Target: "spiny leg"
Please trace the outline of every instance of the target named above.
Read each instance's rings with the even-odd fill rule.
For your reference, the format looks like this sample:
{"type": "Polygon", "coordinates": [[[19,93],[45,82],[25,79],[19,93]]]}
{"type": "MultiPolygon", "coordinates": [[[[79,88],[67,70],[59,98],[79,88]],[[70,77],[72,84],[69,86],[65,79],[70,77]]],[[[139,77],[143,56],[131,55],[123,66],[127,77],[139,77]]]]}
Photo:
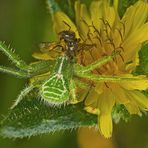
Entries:
{"type": "Polygon", "coordinates": [[[69,89],[70,87],[70,97],[71,95],[70,103],[75,104],[78,102],[76,92],[76,86],[75,81],[71,79],[69,89]]]}
{"type": "MultiPolygon", "coordinates": [[[[15,65],[19,70],[18,69],[18,73],[20,69],[22,72],[20,73],[23,73],[24,70],[24,74],[26,72],[27,77],[30,77],[30,75],[36,75],[44,71],[46,67],[46,70],[48,66],[49,70],[50,70],[52,66],[50,66],[54,64],[54,63],[53,59],[52,61],[40,61],[36,63],[31,63],[33,64],[28,65],[15,54],[10,48],[9,50],[9,46],[8,48],[4,43],[0,42],[0,51],[2,51],[15,65]]],[[[8,72],[9,71],[4,69],[8,69],[4,67],[3,68],[2,66],[0,71],[8,73],[12,73],[12,74],[16,73],[16,71],[15,69],[13,73],[11,68],[11,72],[8,72]]]]}
{"type": "Polygon", "coordinates": [[[22,70],[25,70],[29,68],[29,66],[22,60],[21,60],[19,56],[14,53],[14,51],[11,51],[14,49],[8,49],[10,48],[8,45],[8,47],[4,44],[5,43],[0,41],[0,51],[2,51],[12,62],[13,64],[14,62],[15,66],[22,70]]]}
{"type": "Polygon", "coordinates": [[[89,82],[85,82],[77,78],[74,78],[74,81],[77,87],[78,86],[80,88],[84,89],[88,89],[90,86],[91,85],[87,83],[89,82]]]}
{"type": "Polygon", "coordinates": [[[0,66],[0,72],[9,74],[22,78],[27,78],[31,76],[27,73],[23,71],[18,70],[7,67],[3,66],[0,66]]]}
{"type": "Polygon", "coordinates": [[[100,81],[105,82],[113,82],[126,81],[130,81],[141,80],[141,78],[134,76],[135,77],[123,76],[114,76],[102,75],[98,75],[90,73],[77,73],[77,77],[78,76],[82,78],[85,78],[93,81],[97,81],[96,82],[98,81],[102,82],[100,81]]]}
{"type": "Polygon", "coordinates": [[[52,71],[53,67],[55,63],[55,60],[49,60],[47,61],[38,61],[34,63],[31,63],[30,65],[32,68],[33,70],[29,73],[33,76],[37,75],[47,72],[52,71]]]}
{"type": "Polygon", "coordinates": [[[20,101],[28,94],[29,94],[29,92],[33,90],[36,86],[37,85],[31,85],[27,87],[21,91],[21,92],[14,103],[11,107],[12,110],[15,106],[17,106],[20,101]]]}
{"type": "Polygon", "coordinates": [[[7,73],[20,77],[27,78],[41,73],[45,71],[47,72],[48,71],[52,69],[52,65],[54,64],[54,61],[41,61],[28,65],[17,56],[13,51],[8,48],[10,47],[7,47],[4,43],[0,42],[0,51],[2,51],[15,65],[18,69],[13,69],[8,67],[0,66],[0,72],[7,73]]]}
{"type": "Polygon", "coordinates": [[[48,72],[46,73],[34,76],[30,79],[29,80],[29,84],[32,84],[39,81],[43,81],[48,80],[51,73],[52,72],[48,72]]]}
{"type": "Polygon", "coordinates": [[[97,68],[98,68],[110,61],[112,61],[114,57],[118,55],[120,52],[120,51],[116,52],[112,53],[114,54],[107,56],[102,57],[104,58],[99,59],[92,63],[86,66],[85,67],[77,64],[75,64],[75,70],[76,74],[79,73],[83,73],[90,72],[96,69],[97,68]]]}
{"type": "Polygon", "coordinates": [[[16,107],[18,103],[28,94],[35,88],[40,87],[41,84],[49,77],[49,73],[47,73],[43,75],[38,75],[41,77],[37,77],[39,78],[33,81],[32,79],[31,82],[28,87],[27,87],[21,91],[21,92],[17,98],[15,102],[12,106],[11,109],[15,107],[15,105],[16,107]]]}
{"type": "Polygon", "coordinates": [[[3,66],[0,66],[0,72],[8,74],[13,75],[20,78],[30,78],[34,76],[38,76],[37,75],[51,71],[52,71],[53,66],[55,61],[41,61],[39,62],[38,62],[31,64],[31,67],[33,67],[34,71],[29,73],[29,72],[24,71],[14,68],[7,67],[3,66]]]}

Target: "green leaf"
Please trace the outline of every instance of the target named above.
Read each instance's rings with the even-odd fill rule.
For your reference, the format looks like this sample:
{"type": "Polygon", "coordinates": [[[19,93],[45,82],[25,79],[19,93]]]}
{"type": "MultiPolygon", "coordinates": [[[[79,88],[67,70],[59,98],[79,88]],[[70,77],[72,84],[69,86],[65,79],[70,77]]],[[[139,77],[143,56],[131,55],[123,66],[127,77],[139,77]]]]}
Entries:
{"type": "Polygon", "coordinates": [[[61,130],[70,129],[76,128],[84,126],[92,126],[96,125],[97,121],[97,120],[96,116],[88,113],[83,109],[83,105],[82,104],[74,105],[68,105],[64,107],[55,108],[48,105],[44,102],[40,100],[35,98],[31,98],[27,97],[22,100],[14,109],[10,110],[10,111],[7,117],[1,122],[0,133],[1,136],[11,138],[19,138],[28,137],[45,133],[48,133],[61,130]]]}
{"type": "Polygon", "coordinates": [[[148,75],[148,44],[145,44],[140,51],[139,55],[140,59],[140,63],[138,67],[136,68],[136,72],[134,73],[141,75],[139,74],[148,75]]]}
{"type": "MultiPolygon", "coordinates": [[[[140,75],[147,75],[148,77],[148,43],[144,45],[143,46],[139,53],[140,61],[139,66],[136,67],[135,74],[140,75]]],[[[143,92],[147,97],[148,95],[148,89],[144,91],[143,92]]]]}
{"type": "Polygon", "coordinates": [[[119,6],[118,10],[121,17],[123,16],[127,8],[137,2],[139,0],[129,0],[131,1],[127,0],[119,0],[119,6]]]}
{"type": "Polygon", "coordinates": [[[119,123],[120,121],[121,120],[125,120],[123,121],[128,122],[131,118],[132,117],[128,111],[127,111],[126,107],[122,104],[116,104],[113,108],[112,113],[112,117],[115,123],[119,123]]]}

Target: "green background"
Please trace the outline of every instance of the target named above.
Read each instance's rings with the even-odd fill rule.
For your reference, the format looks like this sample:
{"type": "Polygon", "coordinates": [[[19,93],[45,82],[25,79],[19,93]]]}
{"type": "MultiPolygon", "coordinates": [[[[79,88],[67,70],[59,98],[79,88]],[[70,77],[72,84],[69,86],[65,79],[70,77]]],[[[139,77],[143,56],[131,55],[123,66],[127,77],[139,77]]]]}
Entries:
{"type": "MultiPolygon", "coordinates": [[[[0,0],[0,41],[6,41],[6,45],[10,44],[22,58],[28,63],[33,60],[31,56],[33,51],[37,50],[37,45],[41,42],[46,41],[50,41],[55,40],[55,36],[52,30],[52,24],[50,15],[45,0],[0,0]]],[[[114,130],[113,137],[115,140],[117,148],[148,148],[148,118],[145,114],[143,117],[138,118],[136,117],[127,123],[121,121],[120,124],[114,126],[114,130]]],[[[64,147],[73,148],[78,148],[77,139],[77,131],[75,130],[73,131],[65,131],[52,134],[38,136],[25,139],[18,140],[8,139],[4,139],[0,138],[0,147],[13,148],[19,147],[24,148],[29,148],[34,147],[38,148],[42,147],[55,148],[66,148],[64,147]]],[[[27,81],[20,79],[16,78],[12,76],[0,73],[0,115],[1,113],[0,119],[4,119],[2,115],[6,115],[10,106],[20,92],[24,87],[27,81]]],[[[10,63],[5,56],[0,53],[0,65],[9,65],[10,63]]],[[[122,9],[120,15],[124,13],[126,7],[133,2],[124,1],[122,0],[120,6],[122,9]]],[[[58,3],[62,6],[63,10],[67,10],[68,3],[65,3],[65,1],[61,1],[58,3]]],[[[73,13],[68,14],[73,18],[73,13]]],[[[145,70],[140,68],[139,71],[145,70]]],[[[146,49],[143,51],[146,52],[146,49]]],[[[85,0],[82,2],[86,2],[85,0]]]]}

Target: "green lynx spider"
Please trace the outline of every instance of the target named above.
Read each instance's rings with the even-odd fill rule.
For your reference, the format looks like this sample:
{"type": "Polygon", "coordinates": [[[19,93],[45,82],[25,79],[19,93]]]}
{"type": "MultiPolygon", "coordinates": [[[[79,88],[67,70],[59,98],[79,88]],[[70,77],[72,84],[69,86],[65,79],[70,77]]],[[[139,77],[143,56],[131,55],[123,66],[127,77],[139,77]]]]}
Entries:
{"type": "MultiPolygon", "coordinates": [[[[74,58],[74,55],[69,56],[69,53],[67,53],[69,49],[70,49],[71,42],[69,46],[69,39],[68,37],[68,42],[66,42],[67,40],[63,40],[65,41],[67,46],[67,50],[66,50],[64,55],[59,57],[54,61],[38,61],[35,63],[27,65],[24,61],[17,56],[13,51],[2,42],[0,42],[0,51],[4,53],[12,62],[15,66],[15,68],[11,68],[3,66],[0,66],[0,72],[6,73],[19,77],[26,78],[30,78],[35,77],[34,82],[33,82],[27,87],[23,90],[22,90],[17,99],[13,105],[12,108],[16,106],[23,98],[35,88],[39,90],[38,92],[41,99],[49,104],[57,106],[60,105],[70,102],[71,99],[76,100],[77,95],[75,91],[78,84],[81,88],[82,83],[75,84],[78,83],[73,79],[76,77],[84,78],[95,82],[98,81],[108,82],[109,81],[117,81],[126,80],[130,78],[124,77],[113,76],[101,75],[96,75],[91,72],[94,70],[100,67],[110,61],[116,56],[118,56],[118,52],[114,53],[111,55],[102,57],[102,58],[97,60],[89,65],[85,66],[78,64],[76,60],[71,58],[74,58]]],[[[74,32],[70,32],[74,35],[72,40],[73,40],[74,45],[80,41],[75,38],[75,36],[74,32]]],[[[68,31],[64,33],[69,33],[69,31],[68,31]]],[[[77,46],[74,47],[77,48],[77,46]]]]}

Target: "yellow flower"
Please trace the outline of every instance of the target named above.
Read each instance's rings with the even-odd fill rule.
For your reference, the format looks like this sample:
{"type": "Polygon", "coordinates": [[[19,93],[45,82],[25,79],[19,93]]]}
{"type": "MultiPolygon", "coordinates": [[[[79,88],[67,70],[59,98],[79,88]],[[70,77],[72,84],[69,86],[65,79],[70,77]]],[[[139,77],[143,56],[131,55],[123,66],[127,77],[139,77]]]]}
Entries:
{"type": "MultiPolygon", "coordinates": [[[[127,9],[127,10],[122,18],[119,17],[117,10],[117,5],[118,1],[116,0],[114,5],[110,6],[108,0],[100,0],[98,1],[92,1],[90,6],[88,10],[85,4],[81,4],[78,0],[75,4],[75,23],[71,21],[67,15],[61,11],[55,11],[53,15],[54,26],[57,33],[64,30],[66,30],[69,28],[62,22],[64,21],[71,26],[71,30],[75,31],[76,35],[90,44],[93,42],[98,46],[96,48],[91,50],[91,55],[89,51],[85,51],[84,56],[84,62],[86,65],[101,57],[105,55],[111,55],[112,51],[121,50],[121,54],[112,61],[103,66],[93,73],[96,73],[106,75],[127,76],[132,77],[135,77],[131,74],[139,63],[138,53],[143,43],[148,40],[148,24],[146,21],[148,14],[148,4],[142,1],[139,1],[135,4],[127,9]]],[[[88,96],[85,101],[86,111],[93,113],[98,114],[98,121],[100,132],[107,138],[111,137],[112,133],[112,117],[111,115],[113,106],[116,104],[123,104],[129,112],[131,114],[136,114],[141,115],[141,111],[148,110],[148,98],[139,91],[148,89],[148,79],[144,76],[138,76],[141,80],[129,81],[107,82],[101,82],[95,83],[95,87],[92,87],[89,92],[88,96]]]]}

